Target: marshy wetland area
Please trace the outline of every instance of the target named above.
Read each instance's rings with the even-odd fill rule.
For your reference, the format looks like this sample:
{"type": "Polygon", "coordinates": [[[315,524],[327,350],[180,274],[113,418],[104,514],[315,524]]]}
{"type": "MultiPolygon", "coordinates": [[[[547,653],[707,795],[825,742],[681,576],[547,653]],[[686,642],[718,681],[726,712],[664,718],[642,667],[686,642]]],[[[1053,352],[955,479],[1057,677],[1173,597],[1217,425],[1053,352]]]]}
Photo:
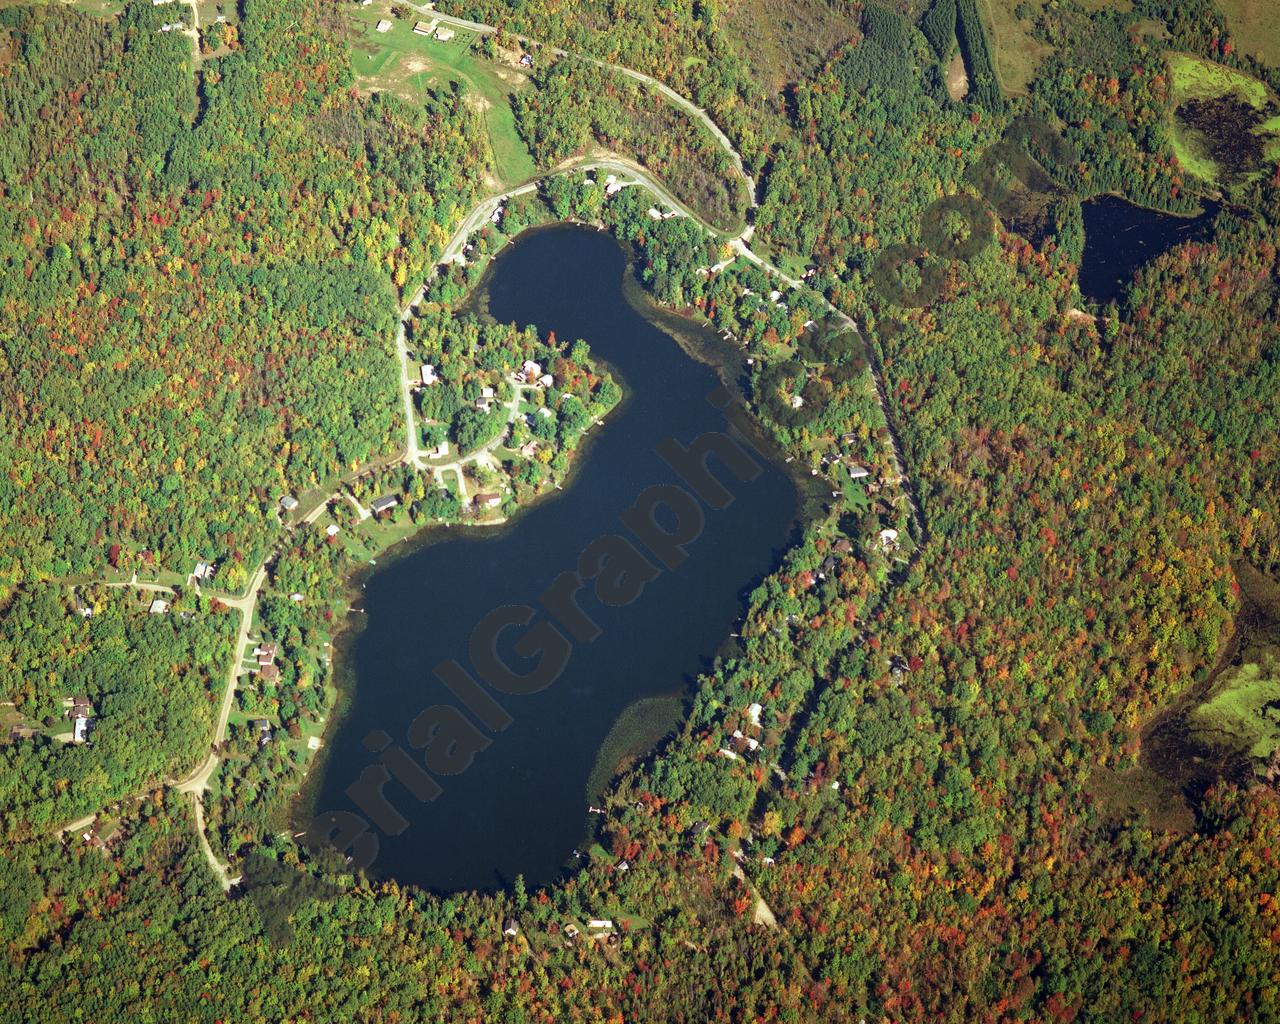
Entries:
{"type": "Polygon", "coordinates": [[[1280,778],[1280,584],[1243,560],[1234,566],[1242,604],[1232,633],[1209,674],[1145,726],[1142,733],[1139,764],[1125,773],[1103,772],[1096,792],[1117,816],[1143,811],[1153,826],[1181,831],[1193,829],[1200,799],[1211,785],[1224,780],[1244,785],[1256,778],[1280,778]]]}

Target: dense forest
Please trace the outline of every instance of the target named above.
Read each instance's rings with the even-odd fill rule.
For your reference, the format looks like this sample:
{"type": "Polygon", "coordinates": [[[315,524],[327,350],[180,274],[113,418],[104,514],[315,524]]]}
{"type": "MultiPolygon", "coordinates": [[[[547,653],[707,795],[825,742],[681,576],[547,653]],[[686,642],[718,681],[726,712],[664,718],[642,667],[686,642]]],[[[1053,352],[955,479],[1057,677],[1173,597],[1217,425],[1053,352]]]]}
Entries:
{"type": "Polygon", "coordinates": [[[165,564],[210,559],[257,560],[273,530],[276,498],[347,471],[395,447],[396,410],[379,399],[396,385],[391,347],[397,290],[421,281],[471,197],[486,157],[472,111],[447,94],[427,109],[412,109],[391,97],[355,100],[342,40],[322,29],[329,3],[304,5],[318,24],[306,35],[280,4],[249,0],[235,53],[203,61],[196,79],[188,37],[155,31],[166,16],[149,4],[130,4],[119,21],[104,21],[57,7],[0,10],[1,119],[0,372],[5,439],[0,446],[0,580],[15,582],[103,569],[111,545],[155,552],[165,564]]]}
{"type": "MultiPolygon", "coordinates": [[[[706,107],[738,144],[760,187],[754,246],[806,277],[790,289],[685,217],[654,218],[652,196],[573,173],[552,178],[507,213],[515,224],[570,218],[612,230],[654,301],[712,324],[743,347],[742,388],[764,428],[833,489],[778,565],[751,593],[733,644],[698,683],[680,734],[614,781],[583,864],[546,889],[436,895],[367,877],[339,851],[299,847],[285,826],[306,766],[300,750],[329,709],[322,662],[357,549],[342,544],[375,529],[339,498],[319,521],[282,533],[273,512],[278,494],[359,469],[353,499],[394,492],[413,525],[461,514],[404,467],[368,463],[402,441],[393,342],[397,301],[424,279],[489,166],[473,110],[442,93],[421,106],[353,92],[339,4],[245,0],[230,52],[192,67],[189,38],[153,30],[165,17],[137,0],[114,22],[49,7],[1,9],[0,385],[4,390],[0,691],[33,732],[4,747],[1,1004],[12,1019],[644,1021],[1260,1021],[1280,1019],[1280,795],[1260,774],[1152,787],[1143,744],[1151,723],[1210,680],[1242,622],[1241,564],[1280,577],[1280,176],[1269,166],[1221,210],[1208,236],[1156,256],[1105,310],[1080,297],[1081,199],[1108,191],[1169,211],[1199,204],[1171,151],[1163,50],[1171,46],[1276,79],[1232,52],[1224,20],[1210,2],[1024,5],[1037,37],[1050,47],[1026,97],[1001,93],[980,3],[797,6],[827,33],[821,46],[796,28],[781,88],[740,37],[745,5],[457,3],[455,11],[653,74],[706,107]],[[228,895],[197,844],[189,799],[163,784],[203,755],[227,663],[231,616],[182,587],[167,615],[148,615],[146,592],[33,582],[155,553],[168,566],[206,556],[251,564],[279,541],[257,626],[277,644],[278,673],[245,691],[206,807],[212,844],[245,874],[228,895]],[[876,263],[891,246],[916,245],[939,197],[982,195],[995,209],[973,246],[919,246],[914,304],[877,284],[876,263]],[[1040,173],[993,196],[984,156],[1012,142],[1032,146],[1040,173]],[[956,46],[974,85],[965,101],[947,99],[938,71],[956,46]],[[57,839],[51,828],[110,803],[110,832],[57,839]],[[69,696],[93,707],[91,742],[64,744],[69,696]],[[1022,115],[1052,125],[1066,145],[1034,146],[1022,115]],[[262,742],[258,715],[288,740],[262,742]]],[[[477,268],[440,274],[410,323],[409,345],[442,379],[415,397],[423,443],[487,444],[475,399],[529,357],[551,369],[561,415],[537,428],[551,460],[618,397],[588,347],[457,312],[477,268]]],[[[582,66],[543,62],[522,119],[548,160],[582,147],[631,101],[572,92],[582,66]],[[571,125],[536,101],[563,88],[571,125]]]]}

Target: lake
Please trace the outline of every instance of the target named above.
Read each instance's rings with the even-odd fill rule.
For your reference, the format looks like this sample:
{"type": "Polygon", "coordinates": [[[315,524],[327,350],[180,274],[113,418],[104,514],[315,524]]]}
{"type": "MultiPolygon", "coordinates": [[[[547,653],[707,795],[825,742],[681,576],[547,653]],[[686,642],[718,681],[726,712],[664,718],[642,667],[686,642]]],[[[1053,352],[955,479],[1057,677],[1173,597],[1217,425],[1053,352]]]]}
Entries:
{"type": "MultiPolygon", "coordinates": [[[[714,367],[694,359],[656,321],[637,312],[625,294],[634,290],[624,253],[610,235],[562,225],[529,232],[497,259],[485,281],[489,311],[497,320],[536,325],[565,341],[582,337],[607,362],[626,393],[624,402],[591,432],[567,488],[522,511],[506,527],[435,529],[365,581],[363,627],[347,635],[339,652],[339,684],[348,700],[309,800],[316,812],[344,811],[382,820],[370,874],[441,891],[501,888],[521,873],[530,886],[554,880],[589,833],[588,780],[607,736],[612,757],[627,747],[610,730],[628,708],[627,729],[642,736],[651,717],[658,735],[669,726],[671,694],[677,700],[735,627],[751,588],[777,565],[796,525],[799,491],[763,443],[750,452],[759,474],[746,481],[710,460],[731,501],[722,509],[697,500],[706,521],[681,564],[668,569],[645,544],[637,544],[657,574],[633,601],[603,604],[589,581],[578,597],[580,607],[600,628],[597,639],[584,641],[539,601],[558,575],[575,567],[586,545],[607,534],[638,540],[619,518],[654,484],[691,489],[656,452],[671,437],[686,446],[707,432],[727,430],[727,415],[707,399],[721,381],[714,367]],[[471,631],[490,613],[509,605],[536,609],[534,621],[505,628],[496,644],[499,660],[521,673],[535,666],[539,650],[515,651],[516,641],[536,633],[569,650],[567,666],[543,690],[527,695],[505,695],[484,682],[470,652],[471,631]],[[428,720],[455,723],[461,711],[478,751],[464,772],[426,776],[405,765],[429,763],[437,748],[420,742],[430,731],[414,718],[433,706],[428,720]],[[477,697],[474,708],[495,722],[511,718],[506,729],[488,729],[432,671],[449,658],[457,661],[501,710],[477,697]],[[364,789],[348,792],[364,771],[379,779],[390,766],[379,802],[364,789]]],[[[675,531],[698,518],[692,510],[661,507],[646,519],[654,531],[675,531]]],[[[711,351],[721,344],[713,334],[685,326],[697,344],[711,351]]]]}
{"type": "Polygon", "coordinates": [[[1078,279],[1082,294],[1091,301],[1101,304],[1120,299],[1139,267],[1176,245],[1188,241],[1207,237],[1220,205],[1206,200],[1203,213],[1196,216],[1178,216],[1140,207],[1114,196],[1100,196],[1082,203],[1085,243],[1078,279]]]}

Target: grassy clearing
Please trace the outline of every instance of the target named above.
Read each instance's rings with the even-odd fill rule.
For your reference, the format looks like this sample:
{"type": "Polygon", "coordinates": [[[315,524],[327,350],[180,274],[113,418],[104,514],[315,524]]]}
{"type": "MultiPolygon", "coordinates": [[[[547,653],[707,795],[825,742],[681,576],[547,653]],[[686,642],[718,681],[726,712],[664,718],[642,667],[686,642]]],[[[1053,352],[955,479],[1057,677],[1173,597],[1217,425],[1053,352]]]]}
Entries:
{"type": "Polygon", "coordinates": [[[1226,18],[1232,41],[1239,50],[1273,66],[1280,66],[1280,18],[1277,14],[1275,0],[1218,0],[1218,5],[1226,18]]]}
{"type": "Polygon", "coordinates": [[[1270,646],[1259,650],[1257,661],[1244,664],[1224,675],[1212,696],[1189,715],[1189,723],[1197,740],[1207,746],[1241,751],[1256,761],[1266,761],[1280,746],[1280,647],[1270,646]]]}
{"type": "MultiPolygon", "coordinates": [[[[985,23],[993,54],[993,62],[1001,89],[1007,94],[1025,94],[1040,66],[1054,48],[1036,40],[1031,33],[1033,19],[1019,19],[1014,12],[1021,0],[979,0],[978,9],[985,23]]],[[[1036,15],[1045,6],[1045,0],[1030,0],[1030,6],[1036,8],[1036,15]]]]}
{"type": "Polygon", "coordinates": [[[722,19],[726,36],[736,51],[751,60],[751,75],[768,91],[780,92],[786,84],[806,77],[841,43],[858,33],[859,15],[858,7],[831,4],[823,0],[742,0],[729,6],[722,19]]]}
{"type": "Polygon", "coordinates": [[[366,8],[352,7],[352,65],[362,88],[391,91],[410,102],[423,102],[428,89],[460,87],[482,108],[500,184],[515,185],[534,176],[534,161],[516,130],[510,97],[527,83],[524,74],[481,57],[471,50],[476,35],[460,30],[447,42],[413,33],[415,20],[431,22],[431,16],[423,14],[402,20],[392,17],[389,3],[376,3],[366,8]],[[378,20],[391,20],[392,28],[383,34],[376,31],[378,20]]]}
{"type": "Polygon", "coordinates": [[[1256,109],[1260,109],[1266,105],[1269,91],[1263,82],[1243,72],[1184,53],[1172,52],[1168,56],[1175,105],[1189,99],[1207,99],[1233,93],[1256,109]]]}
{"type": "Polygon", "coordinates": [[[1184,53],[1170,52],[1167,57],[1171,80],[1173,106],[1178,112],[1173,121],[1171,139],[1175,155],[1185,169],[1207,182],[1218,183],[1242,176],[1247,180],[1261,173],[1257,163],[1280,159],[1280,117],[1263,118],[1275,111],[1274,99],[1265,83],[1243,72],[1184,53]],[[1243,160],[1231,152],[1246,130],[1260,137],[1261,145],[1243,160]],[[1224,105],[1228,113],[1201,116],[1198,126],[1188,123],[1188,110],[1206,104],[1224,105]],[[1256,125],[1248,126],[1249,110],[1257,111],[1260,119],[1256,125]]]}

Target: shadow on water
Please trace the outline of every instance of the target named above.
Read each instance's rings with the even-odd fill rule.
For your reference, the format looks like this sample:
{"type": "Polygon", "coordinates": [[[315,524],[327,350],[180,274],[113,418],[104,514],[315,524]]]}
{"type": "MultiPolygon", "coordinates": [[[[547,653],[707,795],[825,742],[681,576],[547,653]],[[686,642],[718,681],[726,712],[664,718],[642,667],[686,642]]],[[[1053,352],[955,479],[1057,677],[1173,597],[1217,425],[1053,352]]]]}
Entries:
{"type": "MultiPolygon", "coordinates": [[[[529,232],[497,259],[484,282],[489,312],[498,320],[535,325],[565,341],[583,337],[608,364],[628,397],[581,450],[570,486],[524,511],[501,529],[431,529],[364,578],[364,615],[340,646],[338,680],[346,701],[322,770],[307,798],[314,811],[347,811],[375,818],[348,793],[363,771],[383,765],[395,750],[421,767],[425,754],[410,743],[410,723],[427,708],[449,706],[475,718],[432,670],[452,658],[480,680],[469,649],[473,628],[496,607],[527,605],[537,613],[527,627],[509,627],[500,636],[497,653],[517,672],[532,669],[539,651],[516,652],[515,643],[544,623],[571,637],[573,631],[538,600],[562,572],[573,569],[587,543],[609,533],[636,540],[618,518],[649,486],[685,484],[657,454],[657,444],[671,438],[686,446],[708,431],[729,431],[727,414],[706,399],[722,381],[711,362],[736,373],[742,357],[708,332],[640,305],[623,251],[610,236],[581,228],[555,227],[529,232]]],[[[702,504],[706,523],[679,566],[661,571],[632,603],[617,607],[598,600],[589,582],[578,594],[578,607],[600,626],[597,640],[570,639],[568,666],[546,689],[520,697],[485,688],[512,720],[506,729],[491,729],[474,720],[479,748],[469,766],[457,774],[434,773],[440,795],[422,801],[394,777],[381,788],[385,801],[408,825],[401,830],[372,828],[380,847],[369,873],[439,891],[500,888],[521,873],[530,885],[553,881],[586,833],[588,791],[672,729],[683,696],[741,615],[751,588],[776,566],[797,525],[799,488],[759,437],[757,477],[741,481],[713,459],[712,467],[733,500],[722,510],[702,504]]],[[[675,517],[664,512],[658,517],[669,530],[675,517]]]]}

